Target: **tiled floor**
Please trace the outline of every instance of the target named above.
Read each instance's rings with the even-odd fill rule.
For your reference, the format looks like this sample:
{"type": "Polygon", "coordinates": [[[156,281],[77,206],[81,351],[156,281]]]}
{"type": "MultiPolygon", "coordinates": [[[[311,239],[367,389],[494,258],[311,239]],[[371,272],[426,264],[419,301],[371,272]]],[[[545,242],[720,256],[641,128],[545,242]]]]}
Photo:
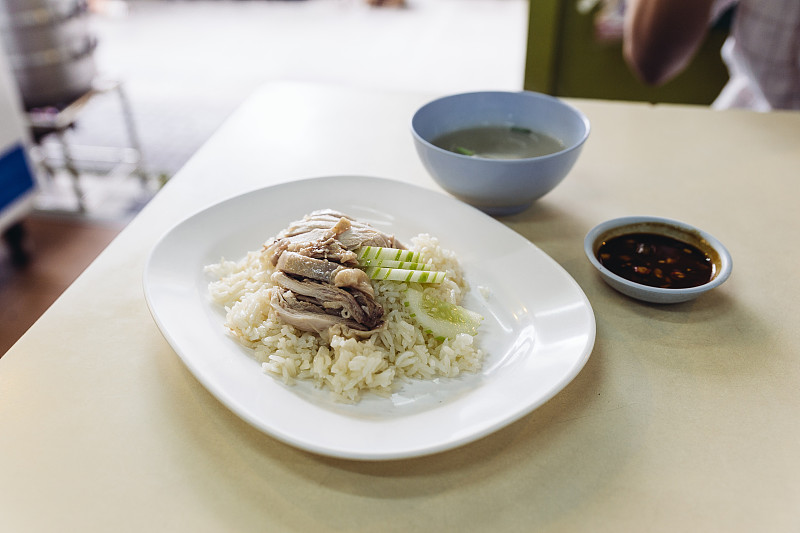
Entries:
{"type": "MultiPolygon", "coordinates": [[[[96,59],[100,72],[123,81],[131,101],[143,141],[147,167],[154,172],[174,173],[256,86],[271,80],[294,80],[427,91],[456,92],[477,89],[521,89],[523,83],[528,0],[408,0],[405,8],[373,8],[363,0],[128,0],[127,4],[106,0],[107,14],[94,15],[93,29],[100,41],[96,59]]],[[[124,141],[122,127],[112,119],[120,117],[116,102],[111,97],[88,112],[75,137],[88,143],[124,141]]]]}

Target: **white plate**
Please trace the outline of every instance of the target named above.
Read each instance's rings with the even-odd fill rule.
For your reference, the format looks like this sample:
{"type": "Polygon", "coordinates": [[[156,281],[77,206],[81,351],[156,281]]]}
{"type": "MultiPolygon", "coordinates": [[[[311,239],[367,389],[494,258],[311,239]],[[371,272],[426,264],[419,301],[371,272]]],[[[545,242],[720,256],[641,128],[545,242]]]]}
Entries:
{"type": "Polygon", "coordinates": [[[590,355],[595,340],[595,320],[590,304],[577,283],[552,259],[521,236],[485,214],[444,194],[389,180],[363,177],[325,177],[286,183],[234,197],[195,214],[168,232],[152,250],[144,271],[144,287],[148,305],[162,333],[196,378],[229,409],[257,428],[286,443],[318,454],[361,460],[384,460],[420,456],[453,448],[483,437],[526,415],[558,393],[578,374],[590,355]],[[425,232],[439,238],[441,246],[457,253],[472,289],[464,305],[485,315],[479,338],[487,355],[481,372],[452,379],[405,382],[390,399],[368,394],[355,406],[333,402],[327,392],[302,382],[290,387],[262,371],[259,364],[227,334],[223,325],[224,313],[209,299],[203,266],[225,259],[239,259],[295,220],[312,211],[324,208],[336,209],[368,222],[404,241],[425,232]]]}

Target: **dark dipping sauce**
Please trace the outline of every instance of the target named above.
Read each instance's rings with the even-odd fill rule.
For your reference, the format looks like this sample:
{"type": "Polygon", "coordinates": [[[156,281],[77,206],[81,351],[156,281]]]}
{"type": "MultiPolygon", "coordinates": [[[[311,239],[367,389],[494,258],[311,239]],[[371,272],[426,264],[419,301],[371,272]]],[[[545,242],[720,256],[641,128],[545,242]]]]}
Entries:
{"type": "Polygon", "coordinates": [[[598,259],[603,266],[615,274],[633,282],[653,287],[678,289],[700,286],[710,281],[714,273],[714,265],[710,257],[693,245],[667,236],[649,233],[631,233],[612,238],[602,243],[597,252],[598,259]]]}

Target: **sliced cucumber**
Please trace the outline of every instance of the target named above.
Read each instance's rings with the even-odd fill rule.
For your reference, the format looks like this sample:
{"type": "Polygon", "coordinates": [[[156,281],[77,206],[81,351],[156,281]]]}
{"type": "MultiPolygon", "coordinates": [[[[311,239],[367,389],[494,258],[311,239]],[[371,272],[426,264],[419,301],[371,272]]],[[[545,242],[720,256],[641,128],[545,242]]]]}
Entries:
{"type": "Polygon", "coordinates": [[[418,262],[421,253],[412,251],[393,248],[389,248],[369,246],[365,246],[358,250],[358,259],[377,259],[399,261],[403,261],[418,262]]]}
{"type": "Polygon", "coordinates": [[[412,270],[431,270],[430,266],[423,263],[415,262],[401,261],[374,259],[361,259],[358,266],[369,267],[398,268],[412,270]]]}
{"type": "Polygon", "coordinates": [[[421,283],[440,283],[444,280],[446,273],[441,271],[421,270],[415,270],[396,268],[368,267],[362,267],[370,279],[379,280],[386,280],[421,283]]]}
{"type": "Polygon", "coordinates": [[[474,336],[478,333],[478,328],[484,317],[461,306],[455,305],[435,298],[417,289],[409,288],[406,292],[405,304],[414,320],[421,326],[426,333],[431,333],[437,338],[454,338],[460,333],[467,333],[474,336]]]}

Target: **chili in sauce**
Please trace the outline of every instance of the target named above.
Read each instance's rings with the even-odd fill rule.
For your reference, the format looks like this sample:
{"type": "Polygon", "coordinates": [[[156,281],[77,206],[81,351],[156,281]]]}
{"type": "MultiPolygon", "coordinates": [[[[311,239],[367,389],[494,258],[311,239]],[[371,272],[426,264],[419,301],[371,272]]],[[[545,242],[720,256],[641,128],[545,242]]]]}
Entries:
{"type": "Polygon", "coordinates": [[[710,281],[714,273],[714,266],[711,258],[695,246],[667,236],[649,233],[631,233],[612,238],[602,243],[597,252],[598,259],[602,265],[612,272],[630,281],[648,286],[664,288],[686,288],[700,286],[710,281]]]}

